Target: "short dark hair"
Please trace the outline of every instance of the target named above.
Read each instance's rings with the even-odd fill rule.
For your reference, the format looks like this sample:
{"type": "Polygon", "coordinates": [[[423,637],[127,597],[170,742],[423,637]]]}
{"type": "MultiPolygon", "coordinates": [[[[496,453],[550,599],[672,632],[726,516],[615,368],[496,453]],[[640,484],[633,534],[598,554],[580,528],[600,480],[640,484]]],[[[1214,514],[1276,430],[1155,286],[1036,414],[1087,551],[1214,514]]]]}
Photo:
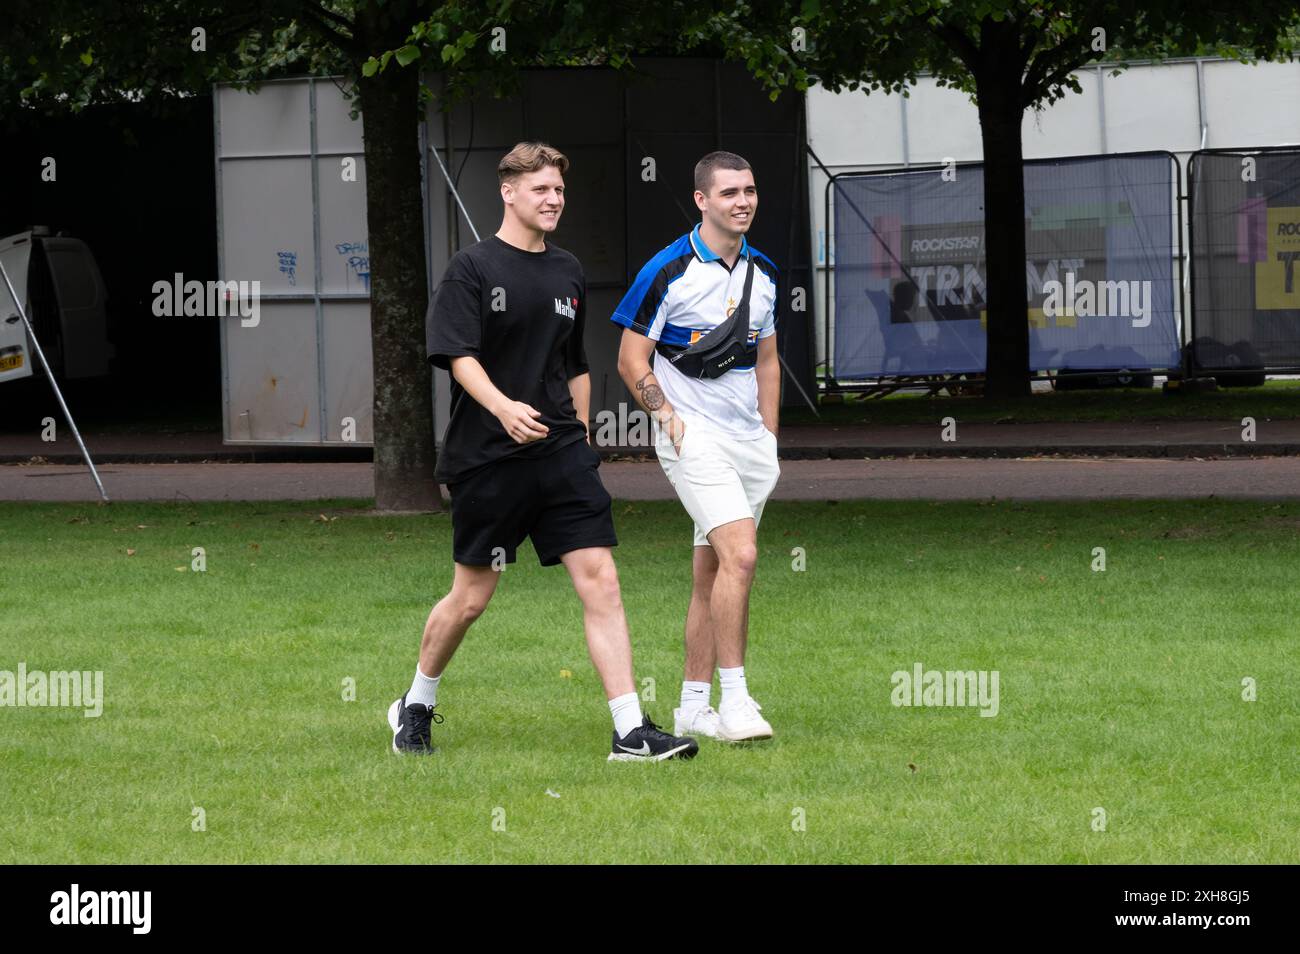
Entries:
{"type": "Polygon", "coordinates": [[[555,166],[563,175],[569,167],[569,160],[561,152],[545,143],[533,141],[526,141],[516,144],[500,161],[497,169],[499,184],[515,179],[524,174],[538,171],[548,166],[555,166]]]}
{"type": "Polygon", "coordinates": [[[694,181],[695,189],[707,195],[711,186],[715,169],[725,169],[739,171],[753,168],[744,158],[734,153],[726,151],[715,151],[706,155],[696,163],[694,174],[694,181]]]}

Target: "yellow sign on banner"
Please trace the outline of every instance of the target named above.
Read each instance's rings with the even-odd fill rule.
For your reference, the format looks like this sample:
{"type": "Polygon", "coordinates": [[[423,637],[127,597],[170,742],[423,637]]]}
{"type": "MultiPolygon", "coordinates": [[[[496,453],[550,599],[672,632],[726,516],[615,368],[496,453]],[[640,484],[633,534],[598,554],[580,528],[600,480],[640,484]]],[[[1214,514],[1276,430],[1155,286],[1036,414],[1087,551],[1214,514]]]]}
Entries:
{"type": "Polygon", "coordinates": [[[1266,260],[1255,265],[1255,306],[1257,310],[1300,309],[1300,207],[1277,207],[1267,209],[1267,233],[1266,260]]]}
{"type": "MultiPolygon", "coordinates": [[[[1032,327],[1040,329],[1051,327],[1061,328],[1066,327],[1073,328],[1077,327],[1077,319],[1072,308],[1068,308],[1064,313],[1056,315],[1053,319],[1047,316],[1043,308],[1029,308],[1027,314],[1028,324],[1032,327]]],[[[981,328],[987,329],[987,310],[981,310],[979,319],[981,328]]]]}

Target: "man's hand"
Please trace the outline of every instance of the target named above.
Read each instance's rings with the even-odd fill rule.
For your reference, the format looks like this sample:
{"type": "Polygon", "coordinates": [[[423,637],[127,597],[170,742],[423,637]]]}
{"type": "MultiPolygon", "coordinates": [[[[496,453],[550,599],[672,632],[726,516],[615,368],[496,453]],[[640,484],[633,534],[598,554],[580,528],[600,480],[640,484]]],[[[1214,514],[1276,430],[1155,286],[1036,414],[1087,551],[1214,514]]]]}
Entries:
{"type": "Polygon", "coordinates": [[[661,426],[672,442],[676,452],[680,454],[681,446],[685,432],[685,422],[674,410],[668,418],[660,422],[661,426]]]}
{"type": "Polygon", "coordinates": [[[687,425],[668,401],[651,368],[649,362],[655,347],[655,341],[626,328],[621,339],[618,363],[620,376],[639,404],[648,412],[671,439],[675,449],[679,454],[687,425]]]}
{"type": "Polygon", "coordinates": [[[509,436],[518,443],[524,444],[539,440],[547,436],[549,429],[535,420],[541,418],[541,413],[526,403],[517,401],[508,401],[493,412],[509,436]]]}
{"type": "Polygon", "coordinates": [[[523,444],[539,440],[547,436],[550,429],[534,420],[541,417],[541,413],[526,403],[511,400],[492,383],[486,371],[474,356],[463,355],[453,357],[450,362],[451,375],[477,403],[496,417],[506,432],[515,442],[523,444]]]}

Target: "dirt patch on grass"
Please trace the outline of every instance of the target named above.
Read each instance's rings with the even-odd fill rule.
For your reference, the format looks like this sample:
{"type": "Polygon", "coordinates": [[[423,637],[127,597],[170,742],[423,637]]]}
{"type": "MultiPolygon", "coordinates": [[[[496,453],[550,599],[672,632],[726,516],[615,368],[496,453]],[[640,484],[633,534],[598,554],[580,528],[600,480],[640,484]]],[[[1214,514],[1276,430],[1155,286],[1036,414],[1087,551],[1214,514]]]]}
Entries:
{"type": "Polygon", "coordinates": [[[1290,516],[1283,517],[1266,517],[1262,518],[1257,522],[1257,526],[1273,529],[1279,529],[1300,530],[1300,517],[1290,516]]]}

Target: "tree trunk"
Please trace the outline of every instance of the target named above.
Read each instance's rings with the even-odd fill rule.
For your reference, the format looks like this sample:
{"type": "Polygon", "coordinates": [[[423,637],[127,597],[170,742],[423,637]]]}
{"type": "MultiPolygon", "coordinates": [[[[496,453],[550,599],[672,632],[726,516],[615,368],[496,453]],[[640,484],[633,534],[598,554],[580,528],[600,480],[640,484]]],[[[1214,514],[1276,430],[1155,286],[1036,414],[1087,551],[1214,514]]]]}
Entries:
{"type": "MultiPolygon", "coordinates": [[[[442,509],[441,495],[434,477],[435,458],[431,367],[426,359],[424,322],[427,300],[418,126],[419,73],[415,68],[403,68],[393,60],[384,71],[359,81],[363,123],[368,235],[371,270],[370,313],[372,347],[375,509],[382,511],[442,509]]],[[[364,50],[381,51],[403,45],[410,23],[367,4],[357,15],[358,36],[364,50]]]]}
{"type": "Polygon", "coordinates": [[[977,96],[984,152],[984,200],[987,284],[987,370],[985,395],[993,400],[1029,396],[1029,336],[1027,310],[1026,258],[1021,89],[1022,78],[1018,57],[1019,31],[1010,19],[999,24],[987,19],[981,29],[981,67],[976,76],[977,96]]]}

